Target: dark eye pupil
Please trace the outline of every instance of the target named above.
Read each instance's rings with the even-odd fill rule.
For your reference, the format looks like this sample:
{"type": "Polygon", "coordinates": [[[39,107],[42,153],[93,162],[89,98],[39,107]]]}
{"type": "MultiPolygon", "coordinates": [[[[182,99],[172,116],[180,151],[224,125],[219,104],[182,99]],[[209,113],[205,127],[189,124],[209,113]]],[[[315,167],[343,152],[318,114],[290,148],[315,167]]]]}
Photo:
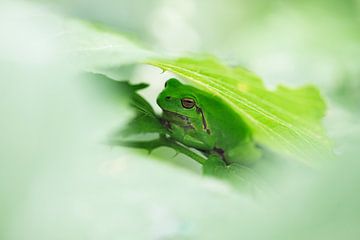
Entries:
{"type": "Polygon", "coordinates": [[[193,99],[189,98],[183,98],[181,101],[183,107],[187,109],[193,108],[195,104],[195,101],[193,99]]]}

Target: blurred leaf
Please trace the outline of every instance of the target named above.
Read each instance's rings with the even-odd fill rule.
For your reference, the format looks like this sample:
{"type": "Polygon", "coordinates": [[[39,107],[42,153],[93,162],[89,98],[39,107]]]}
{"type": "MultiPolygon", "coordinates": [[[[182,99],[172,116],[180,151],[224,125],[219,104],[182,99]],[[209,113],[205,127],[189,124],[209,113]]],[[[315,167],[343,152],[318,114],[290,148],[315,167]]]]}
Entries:
{"type": "Polygon", "coordinates": [[[70,57],[76,60],[76,64],[83,68],[85,70],[92,71],[104,69],[143,62],[147,58],[156,54],[149,50],[133,39],[107,28],[104,26],[92,24],[81,20],[69,20],[61,19],[59,22],[59,31],[57,34],[58,39],[66,44],[66,53],[70,55],[70,57]]]}
{"type": "Polygon", "coordinates": [[[122,126],[120,130],[114,134],[114,137],[127,137],[132,135],[150,133],[164,133],[165,131],[151,105],[141,96],[136,92],[140,90],[148,87],[148,84],[143,83],[137,84],[131,84],[127,81],[118,81],[110,78],[105,75],[101,74],[88,73],[86,78],[87,86],[91,87],[92,91],[96,91],[98,95],[102,95],[102,97],[108,99],[112,102],[118,104],[125,103],[132,107],[135,112],[135,117],[128,122],[125,127],[122,126]]]}
{"type": "Polygon", "coordinates": [[[325,104],[319,93],[318,89],[312,86],[308,86],[297,89],[291,89],[280,85],[275,91],[268,90],[263,84],[260,78],[249,72],[240,68],[231,68],[224,65],[215,59],[201,59],[181,58],[174,60],[153,60],[149,63],[164,70],[168,70],[183,77],[191,82],[196,86],[203,89],[211,94],[217,95],[227,102],[233,109],[243,117],[253,131],[254,135],[256,141],[269,147],[275,151],[282,153],[302,161],[308,164],[312,164],[312,158],[319,158],[324,159],[332,157],[330,143],[321,124],[321,119],[324,115],[325,111],[325,104]]]}
{"type": "MultiPolygon", "coordinates": [[[[136,91],[148,87],[148,84],[144,83],[136,84],[133,85],[128,82],[130,81],[121,81],[110,78],[104,74],[96,73],[86,73],[84,78],[86,81],[88,88],[91,88],[91,91],[95,91],[99,96],[99,94],[103,95],[102,97],[110,98],[111,99],[115,98],[118,102],[131,100],[133,98],[139,98],[134,96],[137,95],[136,91]]],[[[144,108],[151,109],[153,108],[148,104],[146,100],[142,99],[138,99],[135,101],[144,101],[143,105],[148,105],[144,108]]]]}
{"type": "Polygon", "coordinates": [[[360,80],[359,82],[360,73],[356,73],[358,74],[353,76],[347,75],[346,75],[341,78],[337,81],[332,93],[333,98],[343,106],[343,107],[348,109],[352,111],[356,111],[359,112],[360,110],[360,93],[359,95],[360,87],[360,80]]]}

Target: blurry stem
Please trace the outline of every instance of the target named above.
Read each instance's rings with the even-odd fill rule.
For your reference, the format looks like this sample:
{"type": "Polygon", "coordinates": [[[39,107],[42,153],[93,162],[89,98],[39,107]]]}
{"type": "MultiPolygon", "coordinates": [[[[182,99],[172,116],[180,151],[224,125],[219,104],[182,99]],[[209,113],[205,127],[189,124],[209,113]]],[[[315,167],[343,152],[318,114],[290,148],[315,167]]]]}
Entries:
{"type": "Polygon", "coordinates": [[[203,165],[205,163],[206,159],[198,154],[192,151],[188,148],[181,145],[166,137],[163,136],[158,139],[153,140],[149,141],[129,141],[117,140],[113,140],[109,143],[112,145],[116,145],[133,148],[145,149],[149,151],[150,152],[155,149],[163,146],[172,148],[181,153],[193,159],[199,163],[203,165]]]}

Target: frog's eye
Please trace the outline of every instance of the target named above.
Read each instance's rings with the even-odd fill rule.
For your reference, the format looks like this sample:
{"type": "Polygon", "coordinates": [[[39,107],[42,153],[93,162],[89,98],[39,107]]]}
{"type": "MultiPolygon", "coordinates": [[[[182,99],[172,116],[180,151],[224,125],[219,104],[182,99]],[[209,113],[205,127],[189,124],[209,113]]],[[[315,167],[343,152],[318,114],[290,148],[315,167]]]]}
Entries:
{"type": "Polygon", "coordinates": [[[167,87],[168,83],[168,81],[166,81],[164,85],[165,89],[167,87]]]}
{"type": "Polygon", "coordinates": [[[194,99],[190,98],[185,98],[181,99],[182,106],[187,109],[190,109],[194,107],[195,106],[195,102],[194,99]]]}

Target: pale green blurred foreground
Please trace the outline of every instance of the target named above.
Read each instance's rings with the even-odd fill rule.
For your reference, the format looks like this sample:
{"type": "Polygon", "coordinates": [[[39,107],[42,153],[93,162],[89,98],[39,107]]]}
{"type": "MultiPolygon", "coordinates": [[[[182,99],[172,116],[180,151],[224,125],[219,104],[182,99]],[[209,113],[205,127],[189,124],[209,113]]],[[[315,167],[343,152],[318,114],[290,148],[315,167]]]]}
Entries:
{"type": "MultiPolygon", "coordinates": [[[[70,8],[72,14],[104,22],[116,28],[128,27],[128,31],[135,32],[159,48],[174,52],[188,50],[214,52],[225,58],[243,63],[271,83],[287,81],[290,85],[312,81],[317,83],[329,98],[329,110],[325,123],[335,143],[339,160],[319,170],[305,170],[289,163],[270,173],[268,179],[273,179],[264,191],[255,195],[237,192],[224,183],[202,177],[193,165],[194,172],[124,149],[115,149],[102,144],[107,134],[127,120],[131,113],[123,104],[116,105],[99,96],[85,85],[77,64],[64,53],[65,46],[56,40],[59,34],[58,19],[49,14],[49,10],[27,3],[0,3],[0,124],[0,162],[0,239],[202,239],[360,239],[360,163],[358,157],[358,146],[360,142],[359,107],[359,32],[353,31],[360,25],[355,2],[320,1],[316,3],[306,2],[293,8],[281,2],[272,6],[274,18],[269,22],[262,19],[272,12],[264,2],[256,1],[252,4],[228,0],[228,4],[212,1],[200,11],[202,4],[189,1],[188,10],[180,8],[176,19],[201,17],[194,28],[181,25],[169,26],[171,17],[176,11],[170,7],[179,3],[175,1],[142,4],[147,2],[117,3],[109,1],[89,4],[85,10],[81,2],[63,1],[63,8],[70,8]],[[151,13],[153,22],[151,27],[138,23],[151,13]],[[127,7],[134,10],[134,17],[124,17],[127,7]],[[237,9],[242,10],[244,20],[236,19],[237,9]],[[219,18],[205,15],[218,9],[219,18]],[[216,24],[228,26],[211,31],[216,24]],[[194,36],[188,43],[185,36],[194,36]],[[226,38],[227,44],[219,45],[226,38]],[[257,29],[257,22],[263,23],[257,29]],[[162,16],[165,20],[158,20],[162,16]]],[[[162,87],[164,75],[159,75],[160,71],[149,67],[139,66],[129,75],[120,70],[112,73],[117,76],[130,77],[136,81],[148,81],[153,87],[143,94],[152,101],[162,87]]],[[[153,155],[161,155],[161,149],[153,155]]],[[[180,161],[177,157],[168,161],[180,161]]]]}

